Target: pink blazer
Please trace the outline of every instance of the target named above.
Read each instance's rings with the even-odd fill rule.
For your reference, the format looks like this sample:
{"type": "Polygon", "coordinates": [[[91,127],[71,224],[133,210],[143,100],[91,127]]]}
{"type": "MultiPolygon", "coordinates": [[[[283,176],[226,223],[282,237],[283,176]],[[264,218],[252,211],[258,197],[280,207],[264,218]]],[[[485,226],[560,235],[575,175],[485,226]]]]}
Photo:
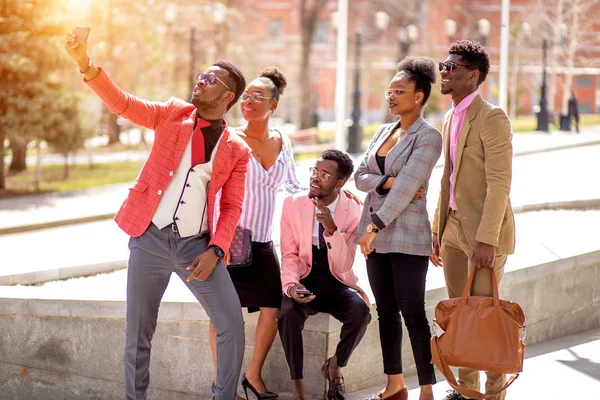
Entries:
{"type": "MultiPolygon", "coordinates": [[[[193,105],[174,97],[165,102],[153,102],[141,99],[124,92],[112,82],[105,72],[101,71],[99,76],[90,81],[84,80],[87,84],[109,108],[111,112],[124,117],[136,124],[155,131],[155,139],[150,155],[115,218],[118,225],[129,235],[135,237],[142,235],[149,226],[162,194],[170,182],[181,160],[192,133],[195,109],[193,105]]],[[[245,188],[245,179],[250,150],[241,138],[226,127],[217,148],[212,175],[208,192],[208,224],[210,228],[210,244],[219,245],[227,254],[241,212],[245,188]],[[219,219],[214,224],[214,213],[216,194],[221,191],[219,219]]],[[[207,121],[199,120],[200,127],[209,126],[207,121]]]]}
{"type": "MultiPolygon", "coordinates": [[[[280,241],[282,257],[281,267],[282,271],[282,291],[287,294],[289,287],[296,284],[310,273],[312,266],[312,237],[315,208],[306,191],[285,198],[282,210],[280,241]]],[[[357,285],[358,279],[353,270],[353,265],[356,252],[355,239],[361,214],[361,207],[341,193],[334,216],[334,221],[338,229],[331,237],[324,236],[328,246],[328,258],[330,269],[334,277],[346,285],[356,290],[370,307],[369,299],[362,289],[357,285]]]]}

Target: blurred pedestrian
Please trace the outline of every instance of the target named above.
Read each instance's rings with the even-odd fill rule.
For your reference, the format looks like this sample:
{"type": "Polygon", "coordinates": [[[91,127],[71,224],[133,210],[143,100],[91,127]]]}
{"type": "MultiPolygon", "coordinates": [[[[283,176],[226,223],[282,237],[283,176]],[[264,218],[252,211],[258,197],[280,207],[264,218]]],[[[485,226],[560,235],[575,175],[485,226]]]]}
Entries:
{"type": "Polygon", "coordinates": [[[580,133],[579,128],[579,111],[578,102],[575,95],[575,91],[571,89],[571,95],[568,101],[568,117],[571,124],[574,120],[575,125],[576,133],[580,133]]]}

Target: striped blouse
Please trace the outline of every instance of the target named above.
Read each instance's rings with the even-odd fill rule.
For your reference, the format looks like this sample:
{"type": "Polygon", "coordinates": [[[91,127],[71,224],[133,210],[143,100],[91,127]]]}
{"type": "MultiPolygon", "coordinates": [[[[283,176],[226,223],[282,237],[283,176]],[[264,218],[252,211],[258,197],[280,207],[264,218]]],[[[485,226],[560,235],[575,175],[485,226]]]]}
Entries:
{"type": "Polygon", "coordinates": [[[253,234],[252,241],[257,242],[266,242],[271,241],[273,217],[275,210],[275,204],[277,191],[283,185],[287,194],[294,194],[306,189],[300,184],[296,174],[294,158],[290,139],[284,134],[280,133],[282,140],[282,148],[276,161],[267,171],[252,155],[249,159],[245,186],[245,196],[240,219],[238,225],[251,230],[253,234]]]}

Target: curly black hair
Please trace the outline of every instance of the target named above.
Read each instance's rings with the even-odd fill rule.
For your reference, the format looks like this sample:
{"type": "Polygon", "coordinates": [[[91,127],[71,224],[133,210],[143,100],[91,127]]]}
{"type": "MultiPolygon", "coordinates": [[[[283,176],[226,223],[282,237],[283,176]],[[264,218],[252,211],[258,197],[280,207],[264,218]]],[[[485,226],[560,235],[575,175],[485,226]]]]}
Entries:
{"type": "Polygon", "coordinates": [[[354,165],[352,160],[347,153],[335,149],[331,149],[323,152],[320,156],[321,159],[326,160],[333,161],[337,163],[339,178],[345,179],[345,180],[349,178],[354,170],[354,165]]]}
{"type": "Polygon", "coordinates": [[[275,67],[268,67],[259,72],[259,78],[264,78],[263,81],[268,85],[272,95],[273,99],[278,101],[280,96],[283,92],[287,85],[287,80],[282,71],[275,67]]]}
{"type": "Polygon", "coordinates": [[[479,71],[479,78],[477,86],[484,82],[490,69],[490,62],[489,55],[483,46],[478,42],[470,40],[461,40],[451,43],[448,53],[462,56],[462,59],[466,64],[479,71]]]}
{"type": "Polygon", "coordinates": [[[232,101],[228,104],[227,110],[229,110],[239,99],[245,89],[246,85],[246,81],[244,76],[240,69],[232,63],[224,60],[219,60],[212,64],[213,66],[217,66],[227,71],[230,79],[227,80],[233,85],[229,87],[234,93],[234,97],[232,101]]]}
{"type": "Polygon", "coordinates": [[[415,91],[420,91],[424,92],[423,107],[430,96],[432,86],[436,81],[436,65],[433,59],[426,57],[418,57],[408,56],[401,61],[397,66],[397,73],[403,73],[407,78],[409,82],[415,82],[415,91]]]}

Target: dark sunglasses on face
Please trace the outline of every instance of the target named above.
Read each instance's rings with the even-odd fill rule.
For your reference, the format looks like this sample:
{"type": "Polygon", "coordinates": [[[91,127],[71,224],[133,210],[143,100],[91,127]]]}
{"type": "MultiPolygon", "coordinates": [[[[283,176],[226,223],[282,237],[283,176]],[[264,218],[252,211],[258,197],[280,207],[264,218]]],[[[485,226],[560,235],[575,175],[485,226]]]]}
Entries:
{"type": "Polygon", "coordinates": [[[444,71],[449,72],[454,71],[452,70],[458,66],[462,66],[468,69],[474,69],[474,68],[468,65],[459,63],[451,62],[439,62],[439,71],[442,72],[444,71]]]}
{"type": "Polygon", "coordinates": [[[196,81],[198,81],[203,80],[206,84],[211,85],[216,81],[220,82],[221,84],[229,90],[231,90],[222,80],[217,77],[215,73],[201,73],[196,76],[196,81]]]}

